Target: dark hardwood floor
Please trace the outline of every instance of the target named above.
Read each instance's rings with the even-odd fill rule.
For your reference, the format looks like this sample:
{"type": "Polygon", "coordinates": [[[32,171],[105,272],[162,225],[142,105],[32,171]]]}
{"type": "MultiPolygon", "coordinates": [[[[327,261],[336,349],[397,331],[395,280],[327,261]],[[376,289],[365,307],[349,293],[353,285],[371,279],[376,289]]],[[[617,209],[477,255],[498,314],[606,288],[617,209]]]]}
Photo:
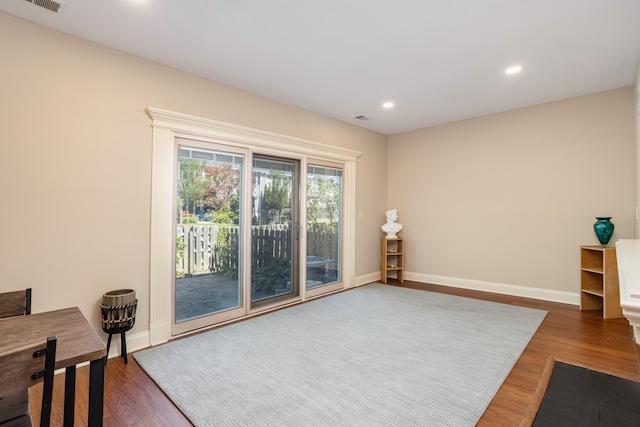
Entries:
{"type": "MultiPolygon", "coordinates": [[[[589,368],[636,381],[640,381],[640,366],[637,346],[634,341],[632,330],[625,318],[603,320],[599,311],[581,311],[575,306],[496,294],[487,293],[405,281],[403,285],[390,281],[393,285],[546,310],[548,314],[510,374],[494,398],[478,425],[486,427],[506,426],[511,427],[519,425],[525,414],[542,374],[549,356],[561,361],[589,368]]],[[[173,427],[190,426],[189,422],[129,355],[129,362],[126,366],[121,358],[110,359],[106,367],[105,383],[104,426],[169,426],[173,427]]],[[[86,426],[88,374],[88,367],[78,368],[77,379],[76,426],[86,426]]],[[[54,390],[53,427],[62,425],[62,401],[64,374],[56,376],[54,390]]],[[[36,397],[31,400],[36,414],[39,402],[36,397]]]]}

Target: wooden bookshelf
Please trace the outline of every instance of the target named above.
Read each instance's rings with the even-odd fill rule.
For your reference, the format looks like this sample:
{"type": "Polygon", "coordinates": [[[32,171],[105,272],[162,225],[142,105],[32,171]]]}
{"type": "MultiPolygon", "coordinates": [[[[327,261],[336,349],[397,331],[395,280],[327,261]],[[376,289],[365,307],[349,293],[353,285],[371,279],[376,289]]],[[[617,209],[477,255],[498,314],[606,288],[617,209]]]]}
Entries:
{"type": "Polygon", "coordinates": [[[391,278],[394,278],[403,283],[404,256],[404,241],[402,237],[396,237],[392,238],[382,237],[381,252],[381,281],[386,284],[391,274],[391,278]]]}
{"type": "Polygon", "coordinates": [[[581,246],[581,297],[580,306],[581,310],[602,310],[603,318],[623,318],[623,313],[620,304],[620,297],[616,253],[616,249],[612,247],[590,246],[581,246]]]}

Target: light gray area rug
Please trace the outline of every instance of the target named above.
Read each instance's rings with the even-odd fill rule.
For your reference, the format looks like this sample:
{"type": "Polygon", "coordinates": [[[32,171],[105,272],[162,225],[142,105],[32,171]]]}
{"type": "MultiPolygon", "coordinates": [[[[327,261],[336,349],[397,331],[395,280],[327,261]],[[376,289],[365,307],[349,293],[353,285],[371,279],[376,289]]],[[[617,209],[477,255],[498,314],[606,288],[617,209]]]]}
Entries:
{"type": "Polygon", "coordinates": [[[135,353],[134,358],[196,426],[474,426],[479,419],[546,315],[543,311],[379,284],[372,284],[135,353]]]}

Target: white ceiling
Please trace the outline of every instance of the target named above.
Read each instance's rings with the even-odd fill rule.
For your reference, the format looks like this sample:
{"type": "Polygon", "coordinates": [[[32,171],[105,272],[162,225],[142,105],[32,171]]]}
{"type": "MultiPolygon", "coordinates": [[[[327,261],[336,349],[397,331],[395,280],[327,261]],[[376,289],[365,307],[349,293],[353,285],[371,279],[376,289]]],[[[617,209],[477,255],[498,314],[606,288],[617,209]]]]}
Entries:
{"type": "Polygon", "coordinates": [[[63,0],[65,6],[61,14],[48,11],[25,0],[1,0],[0,11],[90,41],[385,134],[390,134],[631,85],[634,83],[640,54],[640,0],[217,0],[63,0]],[[506,76],[503,70],[514,63],[525,67],[519,75],[506,76]],[[385,111],[380,105],[390,99],[396,107],[385,111]],[[354,119],[355,115],[369,116],[368,122],[354,119]]]}

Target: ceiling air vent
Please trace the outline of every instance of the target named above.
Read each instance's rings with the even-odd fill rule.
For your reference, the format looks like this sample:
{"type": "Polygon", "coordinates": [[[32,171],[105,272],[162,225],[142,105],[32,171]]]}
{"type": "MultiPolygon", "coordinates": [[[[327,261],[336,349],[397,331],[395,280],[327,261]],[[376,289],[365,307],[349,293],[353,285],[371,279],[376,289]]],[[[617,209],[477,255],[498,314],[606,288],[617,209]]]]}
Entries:
{"type": "Polygon", "coordinates": [[[65,7],[65,3],[60,1],[50,0],[25,0],[25,1],[46,9],[55,13],[61,13],[65,7]]]}
{"type": "Polygon", "coordinates": [[[355,119],[364,121],[369,120],[369,117],[368,117],[364,115],[357,115],[352,117],[355,118],[355,119]]]}

